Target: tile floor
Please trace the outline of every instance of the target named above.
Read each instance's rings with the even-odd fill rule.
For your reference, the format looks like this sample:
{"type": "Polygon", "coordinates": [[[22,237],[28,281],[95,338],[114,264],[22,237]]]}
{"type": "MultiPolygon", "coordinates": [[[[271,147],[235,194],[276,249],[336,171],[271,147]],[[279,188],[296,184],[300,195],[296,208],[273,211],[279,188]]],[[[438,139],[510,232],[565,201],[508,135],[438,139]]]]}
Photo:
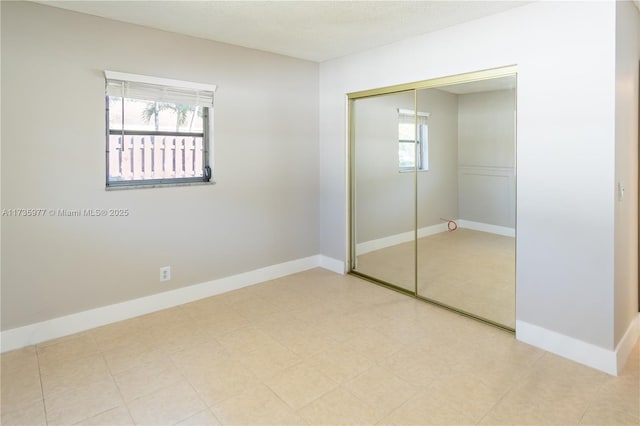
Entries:
{"type": "Polygon", "coordinates": [[[515,341],[513,335],[355,278],[316,269],[1,355],[1,425],[169,425],[267,424],[284,425],[539,424],[575,425],[606,424],[640,424],[639,401],[640,344],[636,347],[622,375],[616,378],[515,341]]]}
{"type": "MultiPolygon", "coordinates": [[[[460,228],[453,232],[443,232],[418,239],[418,294],[422,296],[515,329],[515,238],[484,232],[460,228]]],[[[414,242],[400,244],[371,252],[359,256],[356,270],[372,277],[394,284],[411,291],[415,291],[414,254],[414,242]]]]}

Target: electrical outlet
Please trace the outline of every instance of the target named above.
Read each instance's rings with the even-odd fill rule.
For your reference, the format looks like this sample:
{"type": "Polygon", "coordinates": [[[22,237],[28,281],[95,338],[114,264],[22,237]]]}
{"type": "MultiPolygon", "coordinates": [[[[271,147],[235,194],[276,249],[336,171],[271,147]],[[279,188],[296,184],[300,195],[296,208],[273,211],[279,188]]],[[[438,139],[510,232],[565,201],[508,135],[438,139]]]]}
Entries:
{"type": "Polygon", "coordinates": [[[171,280],[171,268],[170,266],[160,267],[160,282],[168,281],[171,280]]]}

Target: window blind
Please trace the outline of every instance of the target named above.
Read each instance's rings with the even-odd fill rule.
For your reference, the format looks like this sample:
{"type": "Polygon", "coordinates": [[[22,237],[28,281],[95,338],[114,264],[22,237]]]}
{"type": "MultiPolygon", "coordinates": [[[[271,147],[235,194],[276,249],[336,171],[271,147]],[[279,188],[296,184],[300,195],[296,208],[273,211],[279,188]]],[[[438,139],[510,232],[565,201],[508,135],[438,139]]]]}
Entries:
{"type": "Polygon", "coordinates": [[[106,95],[111,96],[147,100],[152,101],[209,107],[213,106],[214,93],[216,89],[215,85],[206,84],[170,79],[134,74],[125,73],[110,71],[105,71],[106,85],[106,95]]]}

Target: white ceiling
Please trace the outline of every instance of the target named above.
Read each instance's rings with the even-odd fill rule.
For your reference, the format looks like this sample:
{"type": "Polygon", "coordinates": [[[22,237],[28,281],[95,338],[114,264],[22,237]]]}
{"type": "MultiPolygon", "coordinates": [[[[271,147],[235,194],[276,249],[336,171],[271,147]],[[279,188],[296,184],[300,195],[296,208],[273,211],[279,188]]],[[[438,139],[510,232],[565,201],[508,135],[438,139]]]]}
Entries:
{"type": "Polygon", "coordinates": [[[38,2],[52,6],[126,22],[309,60],[319,62],[390,43],[497,13],[529,3],[525,1],[359,1],[156,1],[43,1],[38,2]]]}

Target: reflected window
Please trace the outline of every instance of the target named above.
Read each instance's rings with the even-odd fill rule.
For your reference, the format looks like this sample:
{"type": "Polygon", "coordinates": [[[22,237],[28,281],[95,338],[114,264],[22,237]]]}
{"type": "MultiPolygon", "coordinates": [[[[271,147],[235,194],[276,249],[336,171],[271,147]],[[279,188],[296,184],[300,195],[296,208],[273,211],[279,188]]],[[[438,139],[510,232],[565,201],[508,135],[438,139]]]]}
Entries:
{"type": "Polygon", "coordinates": [[[400,171],[423,170],[428,170],[428,125],[427,123],[428,113],[418,113],[417,118],[414,111],[398,109],[398,163],[400,171]]]}

